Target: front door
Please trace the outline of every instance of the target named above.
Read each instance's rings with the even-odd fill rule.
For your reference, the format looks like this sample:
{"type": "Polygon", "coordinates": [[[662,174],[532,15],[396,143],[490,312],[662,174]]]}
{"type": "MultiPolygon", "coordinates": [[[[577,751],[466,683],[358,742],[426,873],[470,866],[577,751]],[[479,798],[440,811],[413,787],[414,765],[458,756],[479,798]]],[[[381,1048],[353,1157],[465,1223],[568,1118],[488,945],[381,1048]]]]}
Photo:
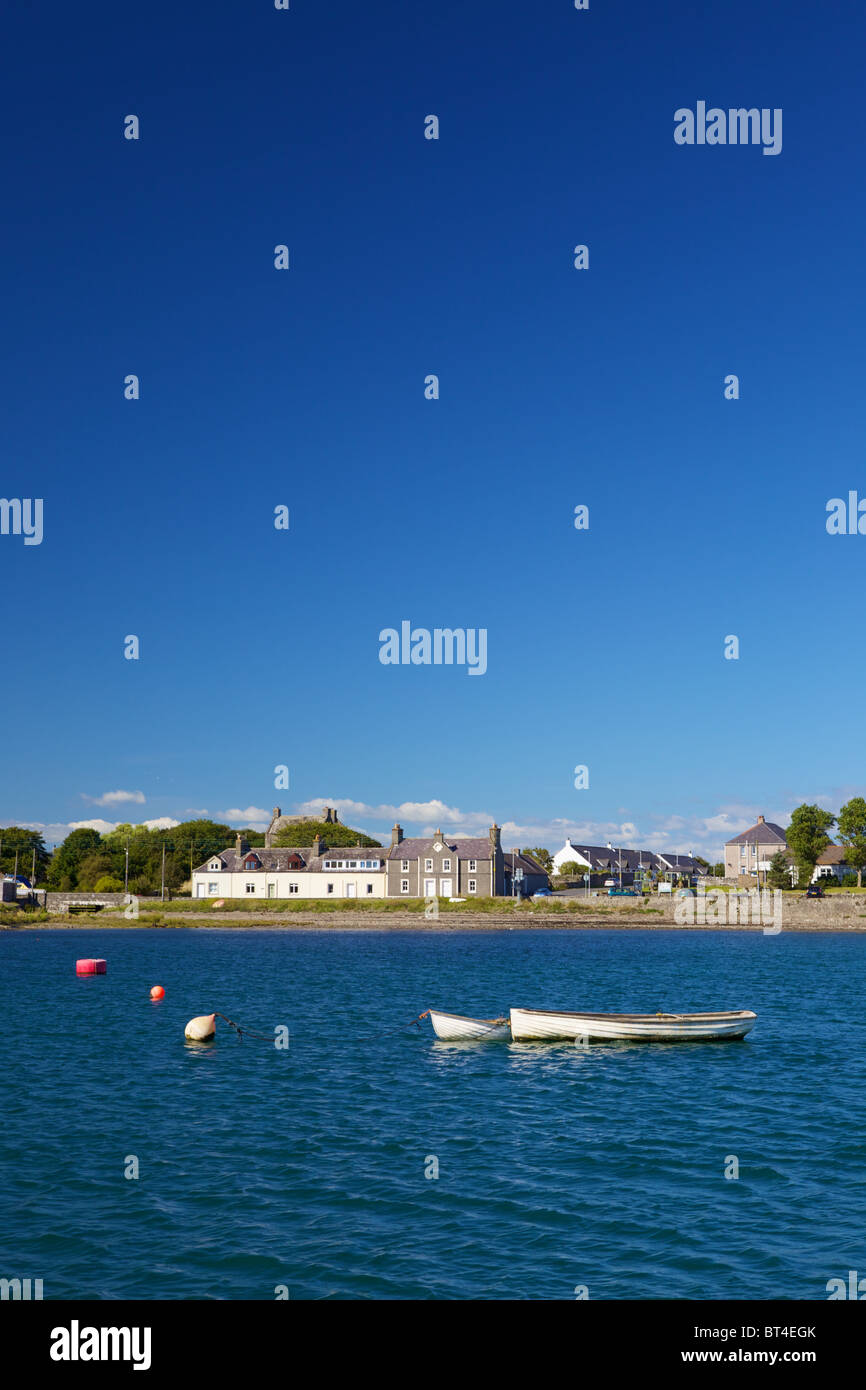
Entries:
{"type": "Polygon", "coordinates": [[[347,883],[345,886],[345,895],[348,897],[356,897],[356,885],[353,883],[347,883]]]}
{"type": "Polygon", "coordinates": [[[424,879],[424,896],[429,898],[430,897],[436,897],[436,879],[424,879]]]}
{"type": "Polygon", "coordinates": [[[443,879],[441,882],[441,896],[450,898],[453,892],[451,879],[443,879]]]}
{"type": "Polygon", "coordinates": [[[269,898],[276,898],[276,884],[273,882],[269,882],[267,888],[267,894],[269,898]]]}

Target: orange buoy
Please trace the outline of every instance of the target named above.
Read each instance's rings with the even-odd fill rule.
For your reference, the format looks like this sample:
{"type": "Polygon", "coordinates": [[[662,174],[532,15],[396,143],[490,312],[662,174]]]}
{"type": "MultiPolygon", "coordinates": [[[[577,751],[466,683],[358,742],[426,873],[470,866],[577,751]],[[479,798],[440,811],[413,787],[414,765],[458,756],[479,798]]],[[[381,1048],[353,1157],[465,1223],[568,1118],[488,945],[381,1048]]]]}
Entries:
{"type": "Polygon", "coordinates": [[[188,1022],[185,1029],[185,1038],[197,1041],[206,1041],[215,1036],[215,1012],[209,1015],[197,1016],[188,1022]]]}
{"type": "Polygon", "coordinates": [[[159,1000],[163,999],[165,995],[165,991],[164,987],[155,984],[150,991],[150,998],[153,1000],[159,1000]]]}
{"type": "Polygon", "coordinates": [[[107,963],[105,959],[84,958],[76,960],[76,973],[79,975],[89,975],[106,974],[107,968],[107,963]]]}

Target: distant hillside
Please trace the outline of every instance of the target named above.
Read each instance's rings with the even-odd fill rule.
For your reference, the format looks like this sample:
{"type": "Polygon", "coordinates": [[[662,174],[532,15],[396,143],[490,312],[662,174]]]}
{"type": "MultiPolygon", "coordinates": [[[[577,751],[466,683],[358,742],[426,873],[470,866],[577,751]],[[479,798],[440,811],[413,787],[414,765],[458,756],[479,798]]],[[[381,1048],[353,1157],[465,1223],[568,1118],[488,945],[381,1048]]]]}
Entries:
{"type": "Polygon", "coordinates": [[[275,847],[310,847],[317,836],[330,847],[350,846],[381,847],[380,842],[343,824],[311,820],[295,821],[277,832],[274,841],[275,847]]]}

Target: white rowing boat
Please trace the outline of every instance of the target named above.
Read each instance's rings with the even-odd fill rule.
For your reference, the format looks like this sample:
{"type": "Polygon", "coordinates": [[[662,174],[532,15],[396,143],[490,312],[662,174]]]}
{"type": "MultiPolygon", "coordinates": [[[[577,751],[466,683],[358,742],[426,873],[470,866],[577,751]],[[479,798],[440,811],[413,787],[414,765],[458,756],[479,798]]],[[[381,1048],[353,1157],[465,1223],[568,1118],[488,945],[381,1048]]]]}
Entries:
{"type": "Polygon", "coordinates": [[[510,1012],[511,1034],[515,1041],[564,1040],[609,1041],[713,1041],[742,1039],[756,1023],[757,1014],[747,1010],[711,1013],[654,1015],[544,1011],[511,1008],[510,1012]]]}
{"type": "Polygon", "coordinates": [[[484,1041],[511,1040],[511,1031],[509,1020],[504,1017],[492,1019],[478,1019],[445,1013],[430,1009],[429,1014],[434,1031],[437,1037],[444,1040],[465,1040],[484,1041]]]}

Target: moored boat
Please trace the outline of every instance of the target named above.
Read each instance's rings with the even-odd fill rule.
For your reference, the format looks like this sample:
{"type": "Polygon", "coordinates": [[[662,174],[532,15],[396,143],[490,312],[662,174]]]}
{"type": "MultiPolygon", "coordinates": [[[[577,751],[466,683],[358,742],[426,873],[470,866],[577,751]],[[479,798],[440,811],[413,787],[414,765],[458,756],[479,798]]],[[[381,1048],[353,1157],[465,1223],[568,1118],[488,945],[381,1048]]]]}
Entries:
{"type": "Polygon", "coordinates": [[[445,1013],[430,1009],[429,1015],[436,1036],[442,1040],[483,1041],[510,1040],[511,1030],[508,1018],[479,1019],[445,1013]]]}
{"type": "Polygon", "coordinates": [[[512,1008],[510,1012],[511,1035],[515,1041],[563,1040],[610,1041],[659,1041],[664,1042],[741,1040],[756,1023],[757,1015],[749,1010],[691,1014],[670,1014],[658,1013],[653,1015],[546,1011],[512,1008]]]}

